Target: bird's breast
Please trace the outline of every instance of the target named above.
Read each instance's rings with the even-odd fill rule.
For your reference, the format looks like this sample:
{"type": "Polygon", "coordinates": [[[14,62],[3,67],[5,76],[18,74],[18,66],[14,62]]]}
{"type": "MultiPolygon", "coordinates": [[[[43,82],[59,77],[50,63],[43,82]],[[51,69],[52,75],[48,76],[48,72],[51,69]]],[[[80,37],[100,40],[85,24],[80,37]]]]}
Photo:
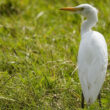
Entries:
{"type": "Polygon", "coordinates": [[[102,35],[96,32],[88,32],[81,41],[79,49],[78,58],[78,63],[86,63],[90,65],[90,63],[91,65],[93,61],[94,63],[94,60],[100,61],[100,62],[106,59],[104,58],[107,58],[107,48],[105,40],[102,35]]]}

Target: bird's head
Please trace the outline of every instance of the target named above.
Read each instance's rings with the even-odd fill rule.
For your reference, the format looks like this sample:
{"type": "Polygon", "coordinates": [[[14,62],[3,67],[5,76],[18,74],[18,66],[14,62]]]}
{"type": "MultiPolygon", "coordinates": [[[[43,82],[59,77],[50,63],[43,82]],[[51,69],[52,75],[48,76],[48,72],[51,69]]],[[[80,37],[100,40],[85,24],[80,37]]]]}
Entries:
{"type": "Polygon", "coordinates": [[[83,4],[79,5],[75,7],[69,7],[61,8],[60,10],[68,11],[72,11],[73,12],[78,13],[85,17],[89,17],[92,13],[92,16],[94,13],[97,17],[98,10],[94,7],[92,5],[86,4],[83,4]]]}

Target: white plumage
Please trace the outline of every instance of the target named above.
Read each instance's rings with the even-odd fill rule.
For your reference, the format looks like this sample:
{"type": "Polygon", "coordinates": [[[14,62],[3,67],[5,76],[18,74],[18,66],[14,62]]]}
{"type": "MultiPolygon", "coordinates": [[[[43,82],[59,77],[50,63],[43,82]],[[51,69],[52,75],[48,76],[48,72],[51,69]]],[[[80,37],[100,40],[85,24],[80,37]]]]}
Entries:
{"type": "Polygon", "coordinates": [[[98,13],[97,9],[92,6],[88,4],[84,4],[74,7],[63,8],[60,10],[63,10],[72,11],[80,14],[87,18],[82,24],[81,29],[81,39],[78,56],[78,72],[81,85],[85,100],[86,100],[87,104],[92,104],[96,99],[99,93],[104,81],[106,73],[108,61],[107,46],[104,38],[103,35],[98,32],[92,30],[91,28],[95,25],[98,20],[97,13],[98,13]]]}
{"type": "Polygon", "coordinates": [[[103,37],[100,33],[94,31],[90,31],[85,34],[81,36],[84,38],[82,38],[79,49],[78,58],[78,71],[81,84],[84,96],[87,103],[88,104],[92,104],[96,99],[99,93],[105,78],[107,66],[107,47],[105,41],[103,37]]]}

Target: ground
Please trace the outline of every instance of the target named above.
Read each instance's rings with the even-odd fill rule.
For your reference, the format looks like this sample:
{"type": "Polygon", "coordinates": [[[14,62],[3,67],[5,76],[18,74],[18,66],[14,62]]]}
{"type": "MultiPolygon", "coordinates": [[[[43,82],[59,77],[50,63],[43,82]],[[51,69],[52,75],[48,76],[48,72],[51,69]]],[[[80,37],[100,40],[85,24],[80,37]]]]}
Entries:
{"type": "MultiPolygon", "coordinates": [[[[110,0],[88,0],[42,0],[0,0],[0,108],[3,110],[9,110],[7,109],[16,110],[81,110],[80,106],[81,98],[81,88],[77,72],[77,57],[79,45],[81,39],[80,34],[81,19],[80,15],[77,15],[70,12],[63,12],[58,9],[60,8],[70,6],[74,6],[78,5],[82,3],[88,3],[94,5],[99,11],[99,21],[93,29],[102,33],[104,36],[108,45],[108,51],[110,54],[110,0]]],[[[86,107],[85,110],[110,110],[110,64],[109,62],[106,78],[103,86],[101,91],[102,99],[102,103],[103,109],[100,108],[97,101],[92,105],[90,107],[86,107]]]]}

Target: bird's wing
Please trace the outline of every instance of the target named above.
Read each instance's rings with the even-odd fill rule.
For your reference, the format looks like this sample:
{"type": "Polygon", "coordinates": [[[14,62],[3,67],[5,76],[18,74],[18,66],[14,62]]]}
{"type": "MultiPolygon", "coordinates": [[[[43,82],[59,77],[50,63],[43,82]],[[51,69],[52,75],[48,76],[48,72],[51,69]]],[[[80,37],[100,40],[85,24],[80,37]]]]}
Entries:
{"type": "Polygon", "coordinates": [[[98,33],[98,37],[94,36],[90,38],[82,40],[81,44],[80,45],[79,53],[78,58],[78,71],[81,84],[84,96],[88,104],[89,103],[93,103],[95,101],[100,90],[104,81],[107,67],[107,49],[105,41],[103,37],[99,34],[98,33]]]}

